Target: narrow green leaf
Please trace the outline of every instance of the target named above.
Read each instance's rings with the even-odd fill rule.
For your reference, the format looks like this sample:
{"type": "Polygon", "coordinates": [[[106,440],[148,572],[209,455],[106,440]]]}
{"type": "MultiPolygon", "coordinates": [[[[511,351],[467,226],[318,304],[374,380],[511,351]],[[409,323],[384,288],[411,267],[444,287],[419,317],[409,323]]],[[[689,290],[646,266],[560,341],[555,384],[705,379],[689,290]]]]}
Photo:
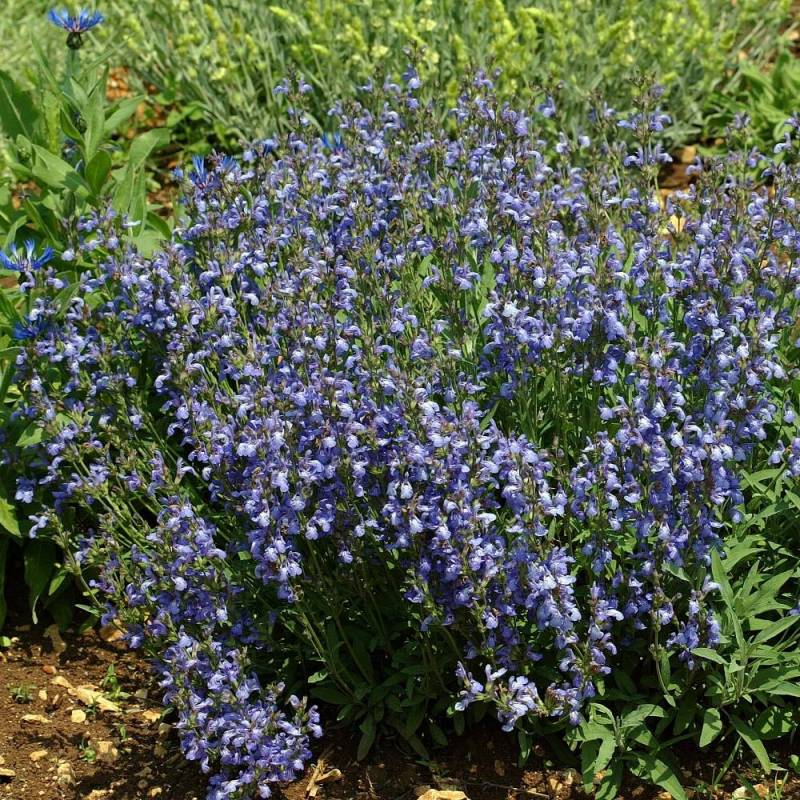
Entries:
{"type": "Polygon", "coordinates": [[[85,150],[84,157],[87,163],[92,160],[97,153],[103,140],[105,116],[104,112],[105,94],[104,85],[95,88],[89,96],[88,101],[83,113],[86,126],[84,141],[85,150]]]}
{"type": "Polygon", "coordinates": [[[403,733],[407,739],[414,735],[419,728],[424,718],[425,712],[425,701],[419,701],[413,706],[408,713],[403,733]]]}
{"type": "Polygon", "coordinates": [[[722,560],[717,550],[712,550],[711,558],[712,560],[712,572],[714,580],[720,587],[720,593],[722,598],[729,610],[735,613],[734,595],[722,560]]]}
{"type": "Polygon", "coordinates": [[[375,721],[372,715],[368,715],[362,723],[360,727],[362,733],[357,750],[357,760],[362,761],[369,752],[376,738],[377,728],[375,721]]]}
{"type": "Polygon", "coordinates": [[[703,647],[699,647],[692,650],[693,654],[704,659],[723,665],[727,664],[727,662],[719,653],[712,649],[703,647]]]}
{"type": "Polygon", "coordinates": [[[757,732],[741,719],[735,716],[731,716],[731,721],[735,730],[756,756],[762,769],[766,773],[770,772],[773,767],[764,745],[761,741],[757,732]]]}
{"type": "Polygon", "coordinates": [[[31,140],[35,138],[36,121],[38,117],[36,107],[30,94],[19,86],[8,72],[0,71],[0,130],[12,141],[16,140],[17,136],[22,135],[31,140]]]}
{"type": "Polygon", "coordinates": [[[143,95],[123,99],[111,108],[114,108],[104,122],[103,135],[108,136],[113,133],[134,114],[138,106],[144,99],[143,95]]]}
{"type": "Polygon", "coordinates": [[[32,171],[35,177],[44,183],[55,188],[65,188],[71,190],[84,199],[89,193],[88,185],[73,167],[62,159],[40,146],[34,145],[36,157],[32,171]]]}
{"type": "Polygon", "coordinates": [[[56,547],[50,542],[43,539],[35,539],[27,543],[23,553],[25,582],[29,589],[29,602],[34,623],[38,622],[36,611],[37,602],[44,592],[50,579],[56,558],[56,547]]]}

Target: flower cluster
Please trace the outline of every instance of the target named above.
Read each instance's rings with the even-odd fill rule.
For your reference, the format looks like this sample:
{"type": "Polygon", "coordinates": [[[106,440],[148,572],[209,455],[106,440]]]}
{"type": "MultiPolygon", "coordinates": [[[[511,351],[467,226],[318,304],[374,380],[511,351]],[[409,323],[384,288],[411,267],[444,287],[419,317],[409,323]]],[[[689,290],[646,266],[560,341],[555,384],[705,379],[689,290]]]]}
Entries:
{"type": "MultiPolygon", "coordinates": [[[[107,620],[120,616],[127,624],[127,640],[136,648],[147,640],[164,693],[164,703],[178,711],[177,727],[186,759],[199,761],[204,771],[214,773],[209,782],[209,800],[219,800],[257,790],[262,798],[270,796],[269,785],[292,780],[309,757],[308,734],[321,735],[317,710],[306,711],[302,701],[291,695],[292,717],[279,710],[278,695],[285,689],[281,683],[265,688],[249,669],[245,647],[259,645],[248,611],[238,608],[235,599],[241,588],[224,576],[226,553],[215,544],[215,529],[198,516],[190,503],[175,496],[164,498],[158,520],[146,538],[145,548],[132,547],[119,607],[109,606],[107,620]]],[[[97,581],[98,586],[114,597],[114,542],[109,542],[104,566],[109,582],[97,581]]],[[[154,471],[164,471],[157,462],[154,471]]]]}
{"type": "MultiPolygon", "coordinates": [[[[460,102],[446,128],[418,98],[419,79],[411,69],[404,80],[348,111],[336,110],[337,135],[319,138],[295,110],[296,129],[281,139],[259,142],[237,159],[214,156],[187,171],[185,222],[163,248],[148,259],[128,248],[114,214],[85,220],[76,234],[76,263],[91,264],[65,302],[32,251],[25,255],[34,330],[22,337],[17,376],[30,419],[42,432],[40,478],[19,484],[20,500],[43,493],[57,511],[75,507],[97,525],[80,558],[100,561],[114,613],[127,622],[132,642],[150,647],[169,702],[179,710],[185,753],[216,772],[211,797],[246,797],[294,774],[308,756],[307,736],[318,731],[316,714],[291,697],[292,713],[280,711],[279,688],[262,687],[251,668],[253,651],[264,663],[287,642],[324,660],[325,640],[336,639],[334,671],[350,622],[368,617],[387,653],[416,637],[435,652],[448,652],[455,709],[489,700],[507,731],[533,717],[579,720],[599,681],[618,668],[617,650],[674,658],[693,669],[692,650],[718,644],[715,585],[706,578],[711,555],[743,514],[745,469],[771,453],[794,474],[799,460],[794,416],[778,409],[796,361],[800,294],[800,219],[796,210],[797,168],[753,154],[696,170],[692,188],[661,202],[655,190],[664,115],[644,108],[629,118],[606,109],[592,132],[546,138],[553,100],[525,112],[498,104],[484,75],[460,102]],[[769,168],[772,187],[759,189],[749,177],[757,164],[769,168]]],[[[356,646],[351,657],[369,677],[356,646]]]]}

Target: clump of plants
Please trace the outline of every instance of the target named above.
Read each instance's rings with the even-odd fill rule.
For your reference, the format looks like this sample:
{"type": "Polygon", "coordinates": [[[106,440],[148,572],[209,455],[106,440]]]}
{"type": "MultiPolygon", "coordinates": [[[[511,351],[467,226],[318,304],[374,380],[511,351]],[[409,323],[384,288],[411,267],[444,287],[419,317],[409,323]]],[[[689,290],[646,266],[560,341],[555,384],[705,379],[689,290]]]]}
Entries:
{"type": "Polygon", "coordinates": [[[585,131],[565,135],[551,97],[519,110],[496,100],[491,81],[481,73],[442,125],[442,108],[420,102],[420,79],[409,69],[402,83],[364,92],[359,102],[336,109],[323,136],[303,112],[304,84],[279,86],[288,108],[288,133],[256,143],[240,157],[198,158],[185,174],[184,220],[163,247],[145,257],[126,234],[130,223],[115,211],[92,213],[74,226],[67,251],[47,258],[34,249],[6,254],[26,294],[26,313],[17,328],[16,383],[25,400],[19,413],[41,436],[31,448],[38,470],[18,481],[17,500],[46,508],[31,517],[30,534],[55,536],[107,617],[124,623],[130,645],[146,649],[177,717],[183,752],[210,774],[209,798],[262,797],[303,770],[323,713],[361,731],[360,756],[391,731],[423,755],[490,710],[527,752],[533,736],[559,736],[581,753],[584,783],[603,797],[616,796],[625,768],[683,797],[671,748],[682,740],[749,748],[766,772],[774,767],[765,744],[796,727],[800,648],[797,523],[800,255],[796,119],[789,122],[780,163],[746,148],[724,160],[694,164],[692,187],[661,201],[656,180],[666,156],[659,141],[668,119],[645,91],[630,115],[599,107],[585,131]],[[77,276],[64,300],[64,261],[77,276]]]}

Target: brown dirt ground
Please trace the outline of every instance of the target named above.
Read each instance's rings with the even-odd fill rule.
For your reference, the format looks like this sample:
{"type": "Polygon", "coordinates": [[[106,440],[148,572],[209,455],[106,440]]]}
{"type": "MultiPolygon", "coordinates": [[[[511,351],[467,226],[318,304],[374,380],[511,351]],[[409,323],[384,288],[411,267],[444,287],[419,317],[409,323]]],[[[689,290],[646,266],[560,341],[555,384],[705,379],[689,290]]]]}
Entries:
{"type": "Polygon", "coordinates": [[[0,652],[0,770],[14,771],[14,776],[0,777],[0,799],[9,800],[199,800],[204,796],[202,779],[195,767],[185,762],[177,751],[168,726],[161,719],[161,707],[150,683],[146,665],[119,642],[104,641],[95,629],[81,635],[75,633],[46,637],[44,630],[24,625],[4,630],[12,639],[12,646],[0,652]],[[110,668],[117,677],[109,679],[110,668]]]}

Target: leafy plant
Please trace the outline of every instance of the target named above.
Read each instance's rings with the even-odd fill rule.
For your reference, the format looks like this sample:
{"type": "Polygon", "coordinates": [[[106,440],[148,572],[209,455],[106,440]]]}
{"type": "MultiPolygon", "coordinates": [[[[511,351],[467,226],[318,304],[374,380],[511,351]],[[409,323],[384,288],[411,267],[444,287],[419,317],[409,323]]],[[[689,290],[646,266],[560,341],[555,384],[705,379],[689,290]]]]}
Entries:
{"type": "Polygon", "coordinates": [[[37,687],[27,684],[21,684],[19,685],[9,687],[9,691],[13,700],[18,703],[23,704],[28,704],[32,702],[33,698],[33,693],[37,687]]]}
{"type": "Polygon", "coordinates": [[[748,59],[742,60],[734,77],[729,80],[723,91],[711,93],[708,103],[710,109],[715,109],[708,115],[707,130],[715,132],[733,123],[737,117],[748,116],[750,130],[754,138],[754,145],[765,151],[782,138],[786,119],[797,111],[800,92],[800,61],[791,50],[792,43],[781,38],[775,60],[767,65],[756,63],[748,59]]]}
{"type": "Polygon", "coordinates": [[[131,145],[122,145],[117,132],[128,124],[142,97],[132,97],[110,102],[105,98],[108,79],[107,53],[85,60],[83,36],[103,19],[97,15],[73,18],[55,14],[54,21],[61,27],[83,27],[84,33],[68,33],[63,76],[57,77],[51,66],[53,60],[37,41],[32,46],[38,57],[31,82],[21,82],[9,72],[0,69],[0,131],[7,180],[0,191],[0,441],[0,462],[6,467],[0,483],[0,627],[7,613],[4,594],[7,560],[20,548],[34,621],[41,605],[61,624],[69,622],[75,600],[70,575],[61,565],[57,546],[45,539],[26,543],[30,522],[18,515],[15,500],[17,478],[30,468],[24,457],[25,448],[39,441],[28,420],[20,414],[19,394],[12,380],[20,345],[34,330],[35,299],[17,287],[27,266],[56,262],[59,266],[51,284],[59,288],[59,304],[66,310],[75,295],[78,276],[70,254],[79,219],[94,209],[125,215],[128,227],[124,235],[146,251],[161,237],[169,235],[169,226],[154,213],[146,198],[146,165],[150,154],[169,139],[165,129],[155,129],[139,135],[131,145]]]}

